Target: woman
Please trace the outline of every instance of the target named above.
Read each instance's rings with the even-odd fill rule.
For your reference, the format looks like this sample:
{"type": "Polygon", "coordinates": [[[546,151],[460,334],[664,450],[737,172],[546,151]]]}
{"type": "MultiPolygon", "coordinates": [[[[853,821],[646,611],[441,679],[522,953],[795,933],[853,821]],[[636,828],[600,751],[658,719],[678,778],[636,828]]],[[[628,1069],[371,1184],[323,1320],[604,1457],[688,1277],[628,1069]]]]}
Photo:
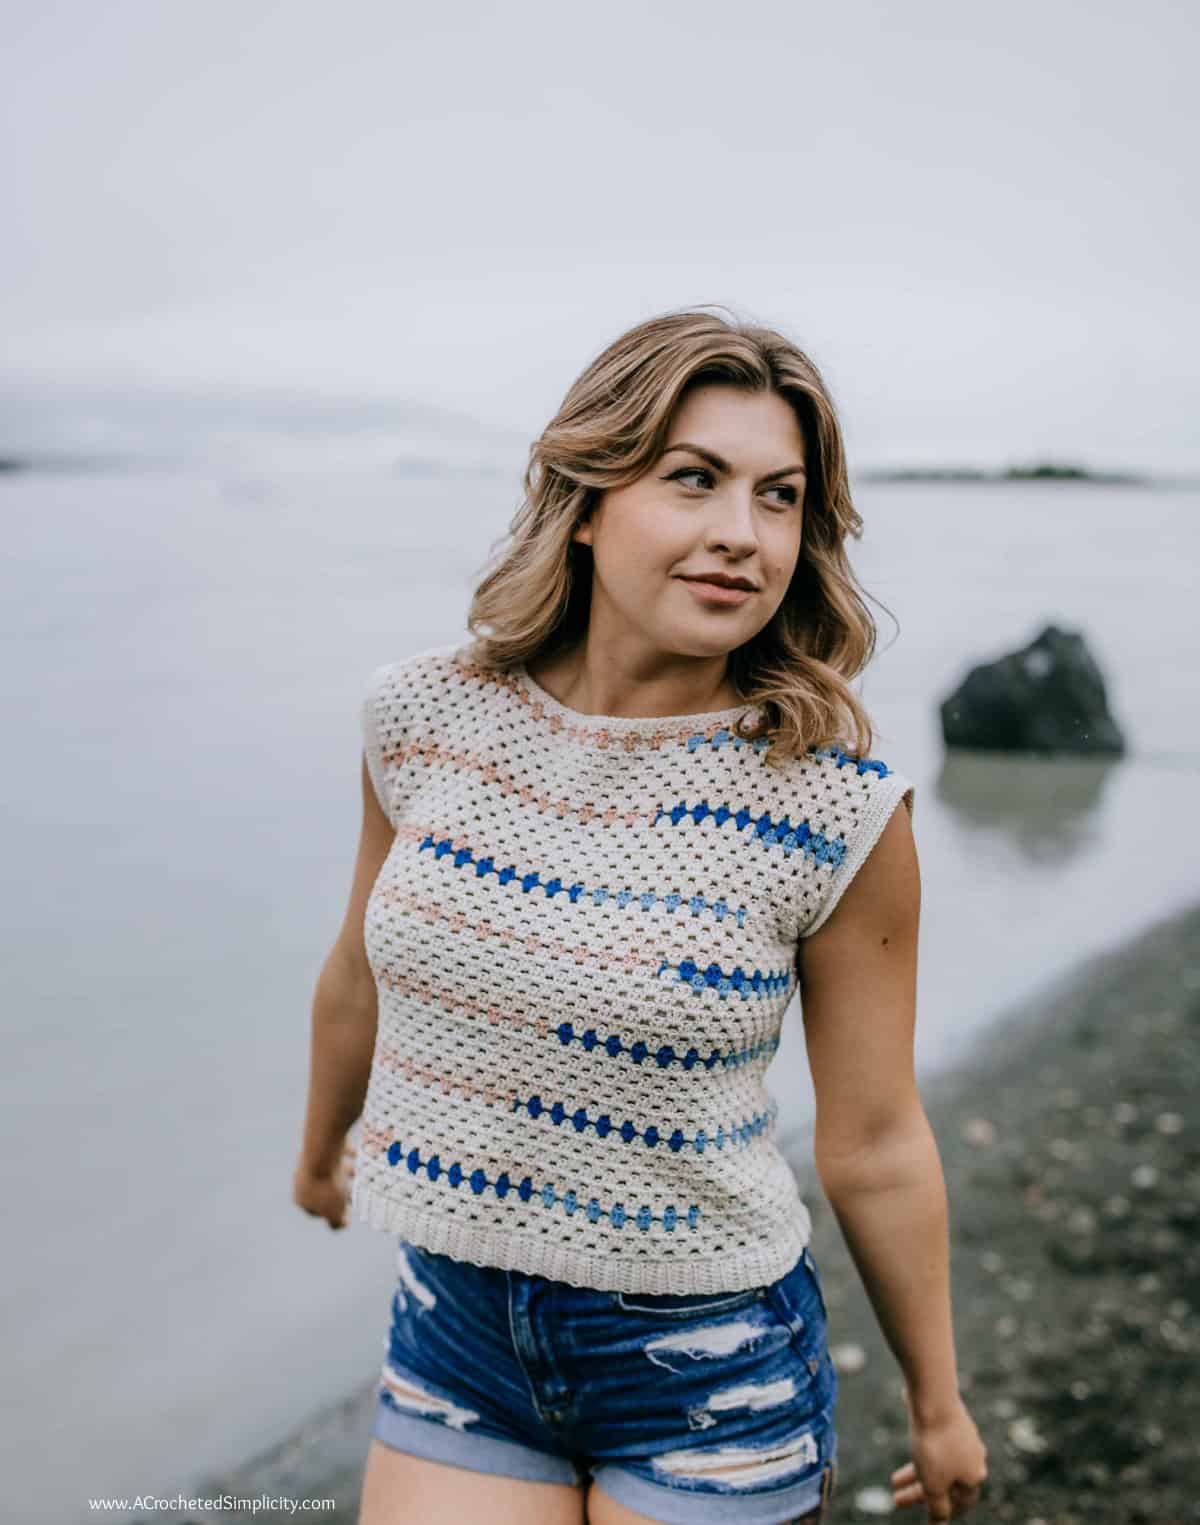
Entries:
{"type": "Polygon", "coordinates": [[[350,910],[315,993],[308,1120],[293,1195],[303,1209],[342,1227],[351,1175],[355,1216],[397,1237],[398,1274],[360,1525],[474,1521],[521,1525],[819,1521],[837,1477],[836,1386],[808,1213],[775,1140],[775,1100],[763,1082],[797,986],[817,1103],[815,1167],[905,1378],[913,1460],[891,1475],[895,1501],[944,1521],[968,1510],[986,1474],[984,1446],[958,1392],[949,1301],[946,1190],[912,1069],[919,893],[910,781],[871,753],[871,723],[848,683],[869,661],[876,634],[845,555],[845,537],[860,534],[832,400],[811,361],[778,333],[684,310],[637,325],[589,364],[534,447],[509,545],[476,591],[467,620],[475,642],[431,649],[373,671],[364,703],[363,828],[350,910]],[[350,1172],[337,1165],[361,1114],[350,1172]]]}

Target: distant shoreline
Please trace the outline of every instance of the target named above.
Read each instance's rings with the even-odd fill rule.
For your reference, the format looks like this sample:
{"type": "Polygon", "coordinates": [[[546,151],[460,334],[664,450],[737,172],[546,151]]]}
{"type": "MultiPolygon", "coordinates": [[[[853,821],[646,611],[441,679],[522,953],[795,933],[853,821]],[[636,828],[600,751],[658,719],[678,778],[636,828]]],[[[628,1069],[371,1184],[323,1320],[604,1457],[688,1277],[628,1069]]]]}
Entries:
{"type": "MultiPolygon", "coordinates": [[[[1104,471],[1076,465],[1044,462],[998,468],[971,466],[915,466],[851,468],[851,479],[873,483],[906,484],[966,484],[1063,483],[1105,486],[1130,486],[1150,489],[1193,488],[1200,486],[1200,478],[1197,474],[1122,470],[1104,471]]],[[[166,456],[102,454],[65,451],[9,451],[0,451],[0,478],[55,473],[87,475],[229,465],[216,458],[210,461],[201,456],[166,456]]],[[[430,456],[412,460],[397,459],[392,469],[403,474],[454,474],[457,469],[452,458],[440,461],[430,456]]]]}
{"type": "Polygon", "coordinates": [[[1098,471],[1080,466],[1041,463],[1028,466],[1012,466],[1004,468],[960,467],[922,467],[866,468],[856,474],[865,480],[888,482],[969,482],[1000,483],[1023,482],[1065,482],[1104,485],[1127,485],[1148,486],[1160,484],[1165,479],[1144,473],[1098,471]]]}

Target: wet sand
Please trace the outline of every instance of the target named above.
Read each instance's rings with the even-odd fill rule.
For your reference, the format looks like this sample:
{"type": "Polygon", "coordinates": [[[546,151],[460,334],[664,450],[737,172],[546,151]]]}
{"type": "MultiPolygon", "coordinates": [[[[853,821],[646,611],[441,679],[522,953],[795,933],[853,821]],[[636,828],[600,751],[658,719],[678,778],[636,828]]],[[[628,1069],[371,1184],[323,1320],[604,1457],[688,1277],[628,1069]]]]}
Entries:
{"type": "MultiPolygon", "coordinates": [[[[989,1450],[989,1475],[981,1501],[968,1519],[1038,1525],[1182,1525],[1200,1514],[1200,904],[1086,964],[998,1022],[961,1067],[922,1085],[923,1100],[938,1140],[951,1208],[951,1276],[961,1387],[989,1450]]],[[[832,1521],[860,1521],[892,1513],[889,1473],[909,1458],[900,1376],[811,1168],[806,1139],[795,1139],[791,1158],[814,1218],[813,1244],[830,1311],[830,1344],[839,1372],[839,1486],[832,1521]]],[[[374,1403],[374,1380],[269,1453],[210,1483],[214,1492],[338,1500],[321,1519],[354,1522],[374,1403]]],[[[898,1518],[924,1522],[924,1508],[898,1511],[898,1518]]],[[[255,1518],[272,1522],[296,1516],[262,1511],[255,1518]]],[[[187,1516],[218,1521],[228,1514],[187,1516]]]]}

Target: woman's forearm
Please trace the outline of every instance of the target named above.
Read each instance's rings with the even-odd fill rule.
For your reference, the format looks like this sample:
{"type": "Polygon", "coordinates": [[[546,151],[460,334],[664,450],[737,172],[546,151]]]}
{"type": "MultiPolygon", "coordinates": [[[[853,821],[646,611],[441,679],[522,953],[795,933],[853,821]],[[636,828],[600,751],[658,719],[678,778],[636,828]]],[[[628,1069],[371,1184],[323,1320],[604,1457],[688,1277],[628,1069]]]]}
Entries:
{"type": "Polygon", "coordinates": [[[884,1334],[902,1370],[915,1416],[933,1419],[959,1401],[950,1298],[948,1212],[946,1189],[936,1140],[923,1110],[903,1130],[847,1161],[817,1163],[818,1174],[884,1334]]]}
{"type": "Polygon", "coordinates": [[[308,1100],[300,1164],[302,1169],[313,1175],[331,1175],[339,1161],[348,1129],[362,1113],[370,1074],[377,1027],[377,991],[373,981],[349,974],[332,955],[326,962],[317,981],[312,1008],[308,1100]]]}

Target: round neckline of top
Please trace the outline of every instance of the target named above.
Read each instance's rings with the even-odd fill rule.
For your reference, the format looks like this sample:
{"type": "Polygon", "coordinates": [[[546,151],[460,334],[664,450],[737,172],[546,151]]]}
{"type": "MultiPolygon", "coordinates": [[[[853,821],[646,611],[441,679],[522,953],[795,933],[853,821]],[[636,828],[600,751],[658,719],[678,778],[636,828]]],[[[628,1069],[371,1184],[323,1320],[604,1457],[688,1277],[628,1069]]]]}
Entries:
{"type": "Polygon", "coordinates": [[[629,733],[681,728],[708,729],[719,723],[732,725],[743,713],[755,707],[748,701],[717,711],[657,716],[636,717],[590,714],[573,709],[560,702],[535,681],[522,661],[513,670],[518,681],[532,699],[541,704],[546,712],[573,724],[629,733]]]}

